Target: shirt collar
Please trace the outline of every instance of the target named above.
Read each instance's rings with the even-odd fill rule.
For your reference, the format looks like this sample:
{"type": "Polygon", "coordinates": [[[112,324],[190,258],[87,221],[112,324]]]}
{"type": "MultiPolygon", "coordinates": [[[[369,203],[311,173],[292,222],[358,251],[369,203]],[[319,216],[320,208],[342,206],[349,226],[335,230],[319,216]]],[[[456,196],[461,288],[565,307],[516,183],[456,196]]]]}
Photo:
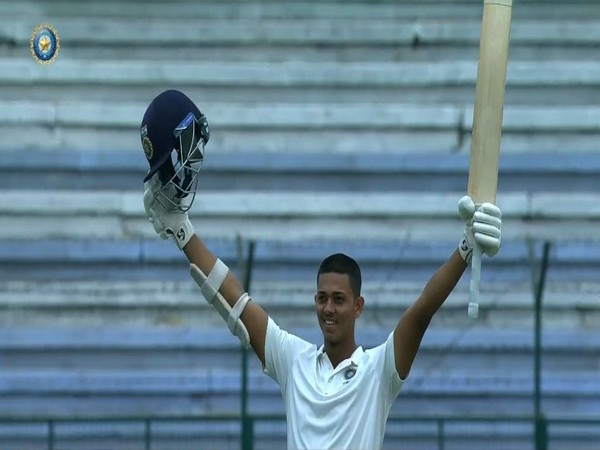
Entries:
{"type": "MultiPolygon", "coordinates": [[[[358,366],[363,356],[364,352],[362,346],[358,346],[354,351],[350,357],[350,361],[352,365],[358,366]]],[[[320,357],[327,356],[324,350],[324,346],[323,344],[319,347],[318,352],[318,356],[320,357]]]]}

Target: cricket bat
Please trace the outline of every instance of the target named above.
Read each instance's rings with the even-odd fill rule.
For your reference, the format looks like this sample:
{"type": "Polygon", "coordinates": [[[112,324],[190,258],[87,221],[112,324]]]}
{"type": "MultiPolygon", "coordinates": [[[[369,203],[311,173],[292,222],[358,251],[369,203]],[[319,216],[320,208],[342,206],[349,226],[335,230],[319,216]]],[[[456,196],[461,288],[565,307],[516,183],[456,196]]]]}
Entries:
{"type": "MultiPolygon", "coordinates": [[[[468,194],[476,205],[486,202],[495,203],[496,198],[504,99],[512,9],[512,0],[484,0],[481,28],[475,102],[474,108],[468,186],[468,194]]],[[[471,269],[470,296],[468,310],[468,316],[474,318],[478,317],[482,251],[476,244],[472,254],[471,269]]]]}

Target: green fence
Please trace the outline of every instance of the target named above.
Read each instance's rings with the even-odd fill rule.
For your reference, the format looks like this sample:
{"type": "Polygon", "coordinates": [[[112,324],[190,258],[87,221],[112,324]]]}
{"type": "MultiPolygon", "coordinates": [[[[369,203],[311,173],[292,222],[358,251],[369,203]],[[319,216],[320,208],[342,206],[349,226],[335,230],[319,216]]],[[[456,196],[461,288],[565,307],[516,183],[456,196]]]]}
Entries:
{"type": "MultiPolygon", "coordinates": [[[[12,441],[15,448],[59,450],[63,449],[112,448],[155,450],[171,448],[180,450],[218,448],[249,450],[285,448],[285,416],[280,414],[264,415],[249,414],[244,420],[238,415],[164,415],[134,417],[130,416],[93,416],[73,418],[46,417],[40,416],[0,417],[0,426],[6,443],[12,441]],[[267,422],[273,425],[273,431],[263,431],[261,437],[257,436],[256,429],[267,422]],[[19,434],[18,427],[24,427],[19,434]]],[[[531,448],[592,448],[600,442],[600,417],[554,417],[550,418],[529,416],[441,416],[437,417],[401,416],[391,416],[388,421],[386,440],[393,438],[398,442],[405,442],[408,448],[412,448],[410,443],[434,450],[447,450],[460,447],[460,441],[485,442],[495,438],[518,441],[531,448]],[[555,434],[548,431],[557,428],[555,434]],[[390,430],[396,436],[389,436],[390,430]],[[539,442],[541,435],[544,442],[539,442]]]]}

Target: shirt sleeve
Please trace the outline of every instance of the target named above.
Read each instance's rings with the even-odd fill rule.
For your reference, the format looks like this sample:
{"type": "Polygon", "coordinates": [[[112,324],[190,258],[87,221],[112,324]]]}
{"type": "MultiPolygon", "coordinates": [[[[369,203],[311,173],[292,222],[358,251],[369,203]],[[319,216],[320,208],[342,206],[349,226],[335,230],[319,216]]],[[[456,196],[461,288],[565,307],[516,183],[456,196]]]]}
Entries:
{"type": "Polygon", "coordinates": [[[296,356],[305,349],[309,348],[312,344],[298,337],[283,330],[269,317],[268,321],[265,346],[265,366],[263,371],[280,385],[281,390],[285,391],[289,373],[296,356]]]}
{"type": "Polygon", "coordinates": [[[384,382],[383,386],[385,390],[384,393],[390,402],[390,404],[394,401],[399,394],[405,380],[401,379],[396,369],[394,346],[394,332],[391,332],[383,346],[384,346],[383,365],[383,371],[382,378],[384,382]]]}

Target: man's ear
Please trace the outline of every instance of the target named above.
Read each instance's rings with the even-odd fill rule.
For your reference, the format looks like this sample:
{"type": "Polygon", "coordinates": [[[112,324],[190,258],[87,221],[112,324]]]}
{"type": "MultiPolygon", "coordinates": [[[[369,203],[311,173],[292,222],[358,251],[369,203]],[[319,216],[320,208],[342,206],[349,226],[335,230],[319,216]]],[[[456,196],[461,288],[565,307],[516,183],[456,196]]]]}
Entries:
{"type": "Polygon", "coordinates": [[[364,299],[361,295],[355,299],[355,317],[357,320],[360,316],[363,310],[364,306],[364,299]]]}

